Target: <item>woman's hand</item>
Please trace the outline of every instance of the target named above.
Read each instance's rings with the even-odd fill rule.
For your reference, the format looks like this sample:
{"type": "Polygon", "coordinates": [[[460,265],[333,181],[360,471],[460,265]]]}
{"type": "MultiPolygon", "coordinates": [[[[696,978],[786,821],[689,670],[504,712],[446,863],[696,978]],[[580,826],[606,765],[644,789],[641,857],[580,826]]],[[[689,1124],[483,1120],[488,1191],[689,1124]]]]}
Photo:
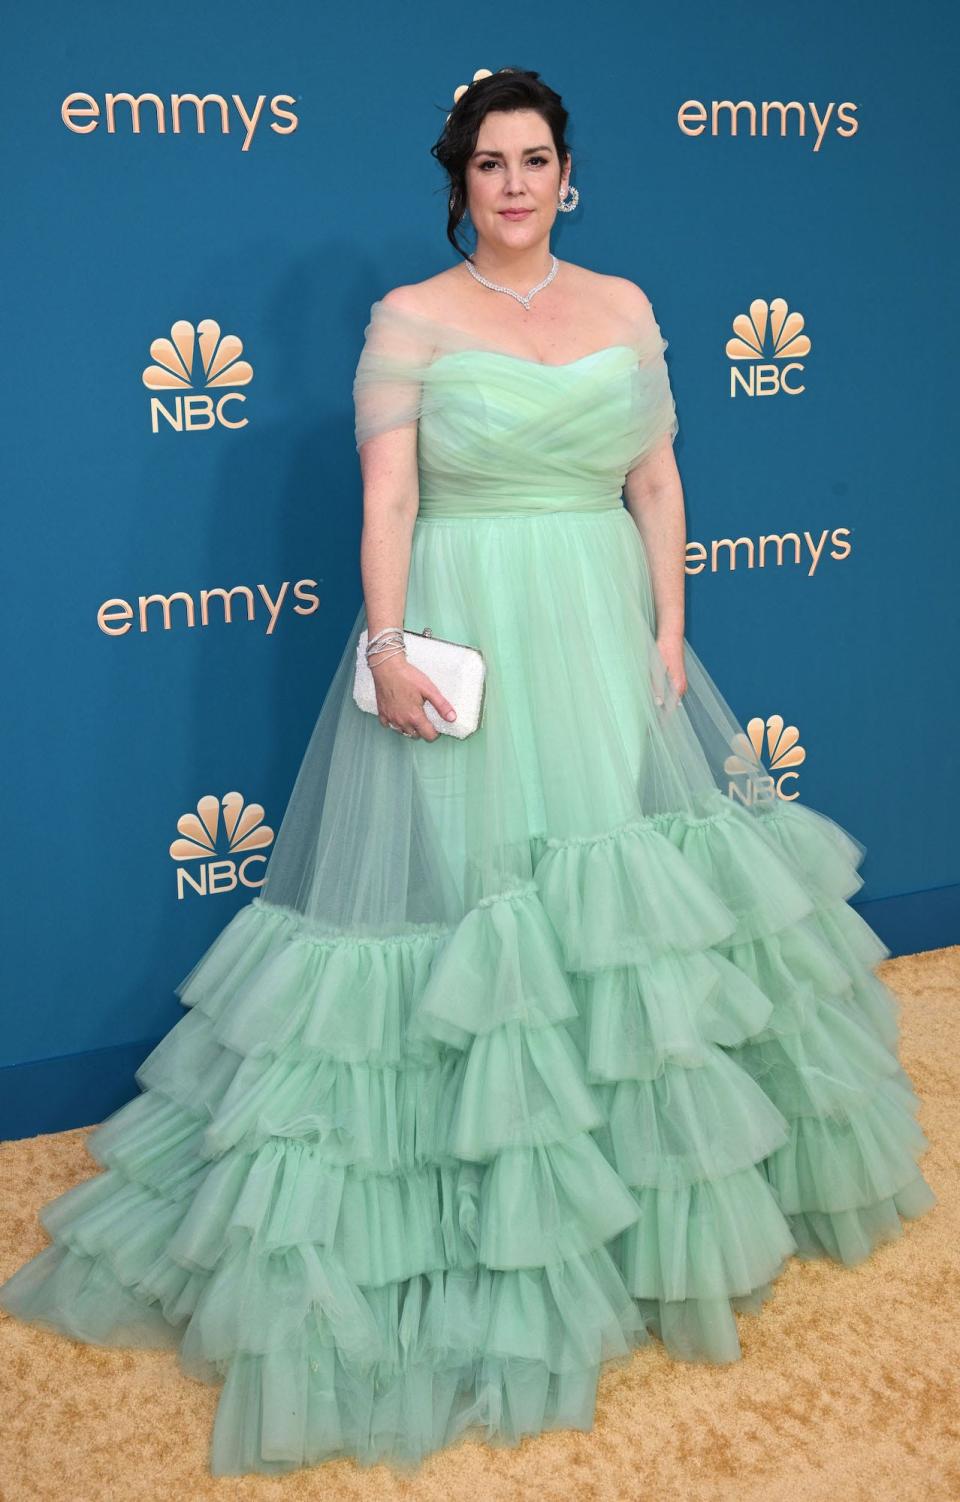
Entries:
{"type": "MultiPolygon", "coordinates": [[[[682,633],[665,633],[656,637],[656,645],[661,659],[666,670],[668,682],[674,693],[678,703],[688,687],[684,661],[684,639],[682,633]]],[[[655,685],[655,694],[659,695],[660,689],[655,685]]]]}
{"type": "Polygon", "coordinates": [[[378,707],[378,718],[382,724],[408,736],[417,736],[430,741],[436,739],[440,733],[425,714],[422,703],[427,699],[447,721],[456,718],[454,707],[442,694],[430,678],[408,661],[402,653],[395,653],[385,661],[372,667],[378,707]]]}

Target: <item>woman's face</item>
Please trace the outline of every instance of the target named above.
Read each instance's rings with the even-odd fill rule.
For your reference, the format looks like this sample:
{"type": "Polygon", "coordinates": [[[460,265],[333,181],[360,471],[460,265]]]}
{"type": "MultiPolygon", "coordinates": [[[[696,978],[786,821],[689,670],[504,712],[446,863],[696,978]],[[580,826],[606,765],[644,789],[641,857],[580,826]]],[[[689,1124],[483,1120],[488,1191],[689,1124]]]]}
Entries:
{"type": "Polygon", "coordinates": [[[480,243],[485,240],[502,248],[523,249],[547,238],[558,210],[558,199],[569,178],[569,158],[563,174],[548,124],[536,110],[489,111],[481,123],[475,149],[466,169],[468,210],[480,243]],[[524,210],[512,217],[508,210],[524,210]]]}

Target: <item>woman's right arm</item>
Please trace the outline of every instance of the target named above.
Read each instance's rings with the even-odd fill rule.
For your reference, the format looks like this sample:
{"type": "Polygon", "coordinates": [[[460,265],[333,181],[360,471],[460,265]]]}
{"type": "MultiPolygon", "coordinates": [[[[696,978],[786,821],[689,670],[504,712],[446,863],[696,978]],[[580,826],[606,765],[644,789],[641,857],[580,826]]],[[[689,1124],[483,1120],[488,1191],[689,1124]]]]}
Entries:
{"type": "MultiPolygon", "coordinates": [[[[369,438],[359,449],[363,488],[363,520],[360,555],[362,581],[369,637],[389,626],[403,627],[413,530],[419,506],[419,479],[417,459],[417,421],[412,421],[369,438]]],[[[414,732],[424,739],[433,741],[439,733],[423,711],[423,701],[427,698],[448,721],[455,718],[453,707],[428,676],[407,661],[401,652],[372,665],[380,724],[414,732]]]]}

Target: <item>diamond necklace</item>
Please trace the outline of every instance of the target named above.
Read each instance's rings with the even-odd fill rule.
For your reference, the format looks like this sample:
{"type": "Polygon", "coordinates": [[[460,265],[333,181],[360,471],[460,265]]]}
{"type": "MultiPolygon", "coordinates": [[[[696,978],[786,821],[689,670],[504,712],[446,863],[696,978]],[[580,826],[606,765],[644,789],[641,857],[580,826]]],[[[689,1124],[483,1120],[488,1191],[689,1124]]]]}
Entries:
{"type": "Polygon", "coordinates": [[[472,275],[481,283],[492,290],[506,293],[516,299],[528,310],[532,299],[536,293],[548,285],[556,277],[559,267],[558,259],[551,252],[552,268],[544,279],[525,294],[521,294],[508,287],[497,284],[487,279],[476,270],[469,259],[465,259],[465,264],[472,275]]]}

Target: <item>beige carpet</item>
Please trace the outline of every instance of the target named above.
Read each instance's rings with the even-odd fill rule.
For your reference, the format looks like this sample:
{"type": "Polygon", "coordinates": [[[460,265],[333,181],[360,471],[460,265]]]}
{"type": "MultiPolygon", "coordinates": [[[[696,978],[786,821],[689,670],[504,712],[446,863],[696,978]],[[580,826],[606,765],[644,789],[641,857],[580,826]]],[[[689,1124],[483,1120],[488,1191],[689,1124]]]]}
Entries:
{"type": "MultiPolygon", "coordinates": [[[[57,1498],[67,1502],[137,1502],[141,1499],[301,1499],[427,1502],[604,1502],[608,1499],[680,1502],[735,1498],[740,1502],[884,1502],[960,1498],[960,1221],[957,1199],[960,1134],[960,945],[885,962],[878,971],[903,1000],[901,1058],[923,1101],[920,1121],[931,1143],[922,1168],[940,1203],[856,1268],[794,1259],[759,1314],[738,1316],[744,1360],[727,1366],[673,1364],[654,1345],[602,1373],[595,1430],[530,1437],[516,1450],[494,1450],[472,1441],[430,1458],[412,1480],[343,1460],[280,1477],[210,1477],[208,1441],[219,1390],[183,1376],[172,1352],[103,1350],[47,1334],[0,1314],[0,1498],[7,1502],[57,1498]]],[[[0,1144],[0,1280],[48,1241],[35,1213],[53,1195],[100,1170],[83,1148],[87,1129],[0,1144]]]]}

